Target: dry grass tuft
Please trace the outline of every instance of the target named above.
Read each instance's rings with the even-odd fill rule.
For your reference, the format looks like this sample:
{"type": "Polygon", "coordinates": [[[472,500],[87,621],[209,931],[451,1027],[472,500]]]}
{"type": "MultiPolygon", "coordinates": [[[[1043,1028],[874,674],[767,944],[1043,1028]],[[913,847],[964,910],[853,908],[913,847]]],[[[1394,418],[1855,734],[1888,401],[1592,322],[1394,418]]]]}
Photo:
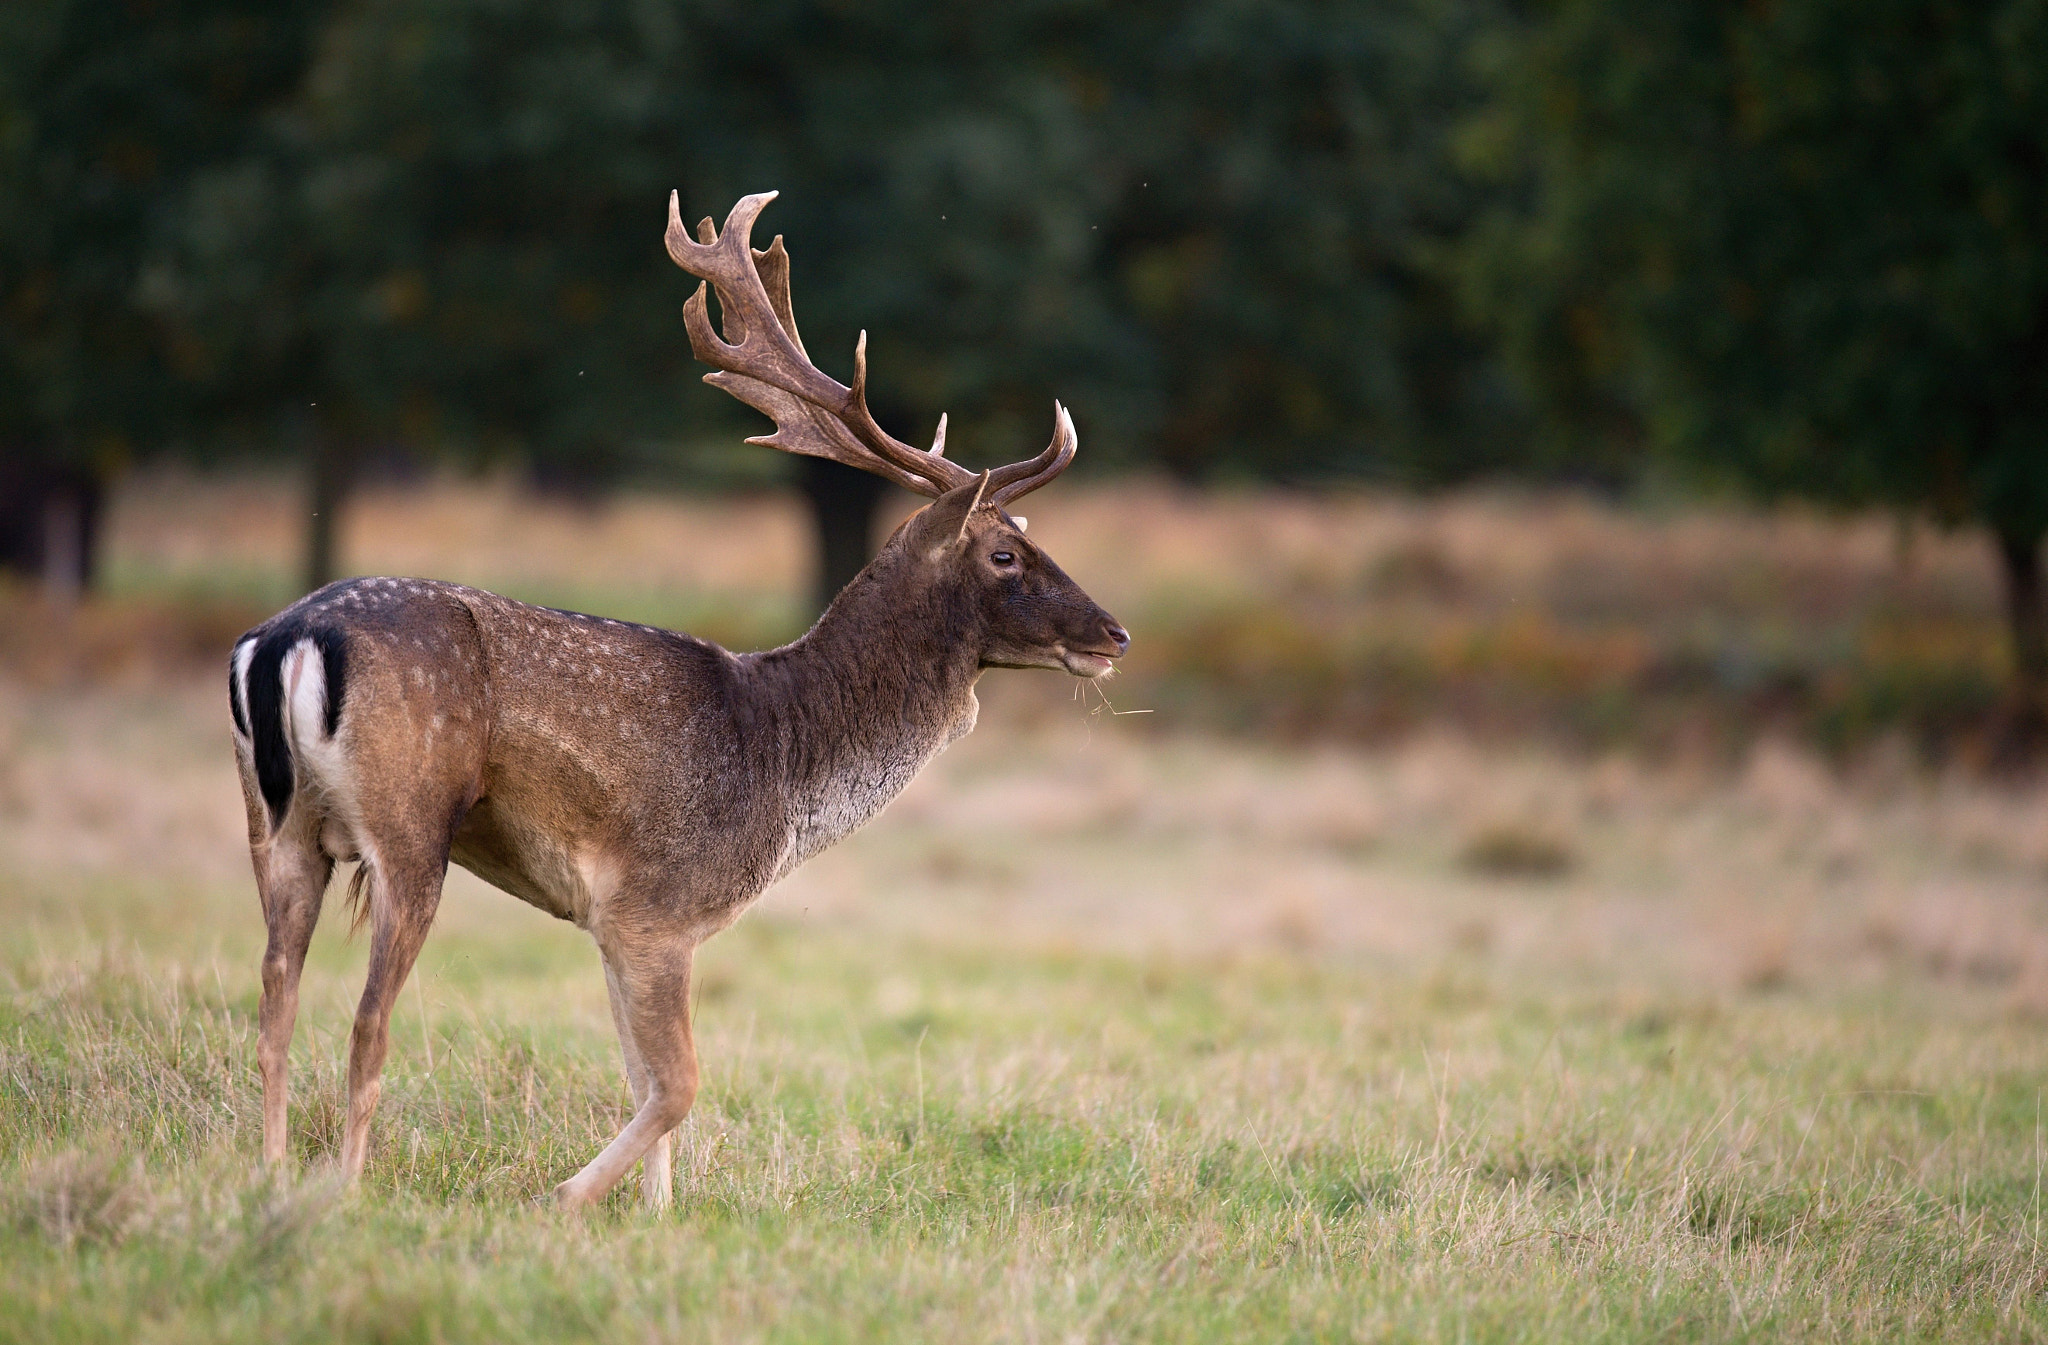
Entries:
{"type": "Polygon", "coordinates": [[[243,1194],[240,1213],[242,1226],[241,1256],[249,1267],[262,1273],[291,1263],[304,1256],[315,1233],[346,1194],[337,1177],[330,1172],[314,1172],[297,1181],[264,1175],[243,1194]]]}
{"type": "Polygon", "coordinates": [[[65,1249],[91,1244],[118,1244],[145,1209],[146,1199],[139,1164],[107,1142],[89,1149],[72,1148],[29,1162],[23,1169],[13,1196],[18,1223],[65,1249]]]}
{"type": "Polygon", "coordinates": [[[1577,853],[1569,843],[1549,832],[1516,822],[1496,822],[1477,831],[1462,847],[1459,857],[1463,866],[1472,872],[1495,877],[1535,879],[1558,879],[1571,872],[1578,862],[1577,853]]]}

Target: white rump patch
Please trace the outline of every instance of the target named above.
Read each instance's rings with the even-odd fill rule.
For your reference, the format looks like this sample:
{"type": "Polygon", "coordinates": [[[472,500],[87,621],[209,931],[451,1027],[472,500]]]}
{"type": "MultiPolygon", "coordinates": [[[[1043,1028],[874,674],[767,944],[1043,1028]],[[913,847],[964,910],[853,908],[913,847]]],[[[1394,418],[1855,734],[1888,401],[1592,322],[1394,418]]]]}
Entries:
{"type": "Polygon", "coordinates": [[[255,637],[248,637],[237,645],[233,651],[234,689],[240,712],[237,724],[249,724],[248,671],[257,643],[255,637]]]}
{"type": "Polygon", "coordinates": [[[294,746],[308,739],[317,742],[324,739],[326,695],[324,661],[313,642],[308,639],[297,642],[287,653],[281,665],[288,736],[294,746]]]}
{"type": "MultiPolygon", "coordinates": [[[[309,639],[301,639],[288,650],[280,668],[283,685],[283,713],[287,739],[291,746],[299,793],[294,796],[294,809],[300,806],[300,796],[309,793],[318,797],[331,822],[337,822],[350,837],[356,836],[351,769],[340,743],[326,734],[326,693],[324,660],[318,647],[309,639]]],[[[352,838],[347,848],[359,851],[363,848],[352,838]]]]}

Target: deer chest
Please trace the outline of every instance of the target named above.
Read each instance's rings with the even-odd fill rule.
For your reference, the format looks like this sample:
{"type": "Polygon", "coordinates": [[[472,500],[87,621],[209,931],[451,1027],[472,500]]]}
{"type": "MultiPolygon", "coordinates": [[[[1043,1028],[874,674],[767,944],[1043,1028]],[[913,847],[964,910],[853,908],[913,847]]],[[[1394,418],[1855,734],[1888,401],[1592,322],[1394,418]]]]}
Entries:
{"type": "Polygon", "coordinates": [[[858,829],[891,802],[942,749],[974,727],[979,705],[970,694],[961,713],[935,733],[901,739],[849,754],[831,771],[792,793],[789,820],[791,835],[775,877],[782,877],[811,857],[858,829]]]}

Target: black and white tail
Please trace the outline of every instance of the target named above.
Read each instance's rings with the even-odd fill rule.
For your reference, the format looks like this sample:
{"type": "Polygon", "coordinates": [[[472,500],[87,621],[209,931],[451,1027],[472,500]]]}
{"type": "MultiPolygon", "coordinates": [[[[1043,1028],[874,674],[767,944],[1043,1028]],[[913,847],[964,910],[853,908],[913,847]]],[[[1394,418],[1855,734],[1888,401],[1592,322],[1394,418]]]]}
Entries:
{"type": "Polygon", "coordinates": [[[273,835],[289,811],[300,772],[295,763],[301,752],[320,743],[331,744],[339,728],[346,693],[347,645],[343,629],[299,618],[256,629],[235,645],[230,658],[230,703],[236,734],[247,742],[273,835]]]}

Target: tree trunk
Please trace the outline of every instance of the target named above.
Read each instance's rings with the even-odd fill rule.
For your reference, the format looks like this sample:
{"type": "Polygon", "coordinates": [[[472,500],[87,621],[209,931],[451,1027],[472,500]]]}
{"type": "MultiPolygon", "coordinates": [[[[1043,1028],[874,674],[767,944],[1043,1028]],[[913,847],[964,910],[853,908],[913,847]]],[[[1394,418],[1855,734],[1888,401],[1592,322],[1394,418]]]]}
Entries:
{"type": "Polygon", "coordinates": [[[38,581],[49,598],[60,606],[69,607],[92,586],[96,567],[98,534],[105,487],[93,473],[80,468],[37,462],[24,453],[17,462],[0,468],[0,566],[38,581]]]}
{"type": "Polygon", "coordinates": [[[887,484],[874,475],[825,459],[806,456],[799,461],[799,486],[811,510],[816,541],[813,599],[814,609],[820,614],[871,558],[871,543],[875,513],[887,484]]]}
{"type": "Polygon", "coordinates": [[[310,592],[338,578],[338,536],[340,515],[352,481],[352,460],[340,438],[331,432],[312,431],[306,450],[308,461],[308,513],[303,575],[304,589],[310,592]]]}
{"type": "Polygon", "coordinates": [[[2001,532],[1997,539],[2013,653],[2015,683],[2014,710],[1998,754],[2014,764],[2035,760],[2048,739],[2048,583],[2044,583],[2041,534],[2014,535],[2001,532]]]}
{"type": "Polygon", "coordinates": [[[60,485],[47,493],[43,501],[42,582],[46,596],[54,606],[66,610],[75,607],[85,586],[86,548],[85,503],[80,492],[60,485]]]}

